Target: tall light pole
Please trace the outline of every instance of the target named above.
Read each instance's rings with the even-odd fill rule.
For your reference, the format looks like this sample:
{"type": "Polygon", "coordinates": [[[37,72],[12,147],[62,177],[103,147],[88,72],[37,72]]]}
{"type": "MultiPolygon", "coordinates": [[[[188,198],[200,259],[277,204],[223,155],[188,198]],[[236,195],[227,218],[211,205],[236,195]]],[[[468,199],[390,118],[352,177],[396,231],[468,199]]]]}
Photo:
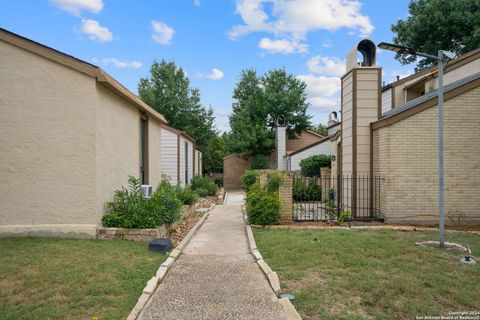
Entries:
{"type": "Polygon", "coordinates": [[[401,54],[406,54],[424,57],[438,61],[438,158],[439,198],[439,221],[440,243],[440,247],[444,248],[444,237],[445,215],[445,204],[444,197],[445,193],[444,180],[444,141],[443,110],[443,64],[455,58],[455,54],[451,52],[442,50],[438,50],[438,56],[436,56],[416,51],[414,49],[403,46],[381,42],[378,46],[379,48],[395,52],[401,54]]]}

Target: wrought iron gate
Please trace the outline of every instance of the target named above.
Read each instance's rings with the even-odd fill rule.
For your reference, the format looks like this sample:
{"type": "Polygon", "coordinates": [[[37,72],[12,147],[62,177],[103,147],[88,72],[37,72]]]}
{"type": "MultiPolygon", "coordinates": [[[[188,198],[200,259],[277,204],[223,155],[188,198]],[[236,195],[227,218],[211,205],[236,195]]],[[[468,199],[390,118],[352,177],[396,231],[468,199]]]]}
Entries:
{"type": "Polygon", "coordinates": [[[371,220],[383,220],[380,208],[381,190],[381,185],[383,178],[376,176],[372,177],[366,176],[340,176],[306,177],[296,173],[293,176],[292,187],[293,207],[292,209],[294,221],[326,221],[338,219],[342,211],[347,211],[351,213],[350,217],[346,220],[362,221],[371,220]]]}

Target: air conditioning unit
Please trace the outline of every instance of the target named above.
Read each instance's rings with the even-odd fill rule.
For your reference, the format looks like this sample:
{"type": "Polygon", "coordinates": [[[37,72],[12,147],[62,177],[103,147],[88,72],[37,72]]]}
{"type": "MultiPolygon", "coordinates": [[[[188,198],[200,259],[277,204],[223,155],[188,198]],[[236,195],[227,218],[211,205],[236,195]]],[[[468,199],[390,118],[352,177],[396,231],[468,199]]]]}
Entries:
{"type": "Polygon", "coordinates": [[[153,188],[152,185],[141,185],[141,191],[146,199],[151,198],[153,192],[153,188]]]}

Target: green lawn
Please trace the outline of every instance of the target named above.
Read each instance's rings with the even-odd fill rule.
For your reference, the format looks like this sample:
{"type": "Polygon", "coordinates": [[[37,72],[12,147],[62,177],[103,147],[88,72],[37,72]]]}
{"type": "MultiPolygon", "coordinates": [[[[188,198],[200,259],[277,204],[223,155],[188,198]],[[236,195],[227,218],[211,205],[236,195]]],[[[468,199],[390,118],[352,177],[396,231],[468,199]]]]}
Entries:
{"type": "Polygon", "coordinates": [[[97,316],[100,320],[126,318],[138,299],[146,283],[155,273],[160,264],[166,259],[166,255],[150,253],[147,244],[127,241],[58,239],[44,238],[9,238],[0,240],[0,319],[90,319],[97,316]]]}
{"type": "MultiPolygon", "coordinates": [[[[415,315],[447,315],[449,311],[480,310],[480,265],[466,265],[459,263],[463,253],[458,250],[443,250],[416,246],[415,242],[426,240],[437,240],[437,233],[429,232],[409,232],[377,230],[254,230],[257,245],[264,258],[279,275],[283,292],[295,294],[296,299],[293,303],[304,319],[415,319],[415,315]]],[[[480,235],[446,233],[446,241],[470,245],[475,256],[480,257],[480,235]]]]}

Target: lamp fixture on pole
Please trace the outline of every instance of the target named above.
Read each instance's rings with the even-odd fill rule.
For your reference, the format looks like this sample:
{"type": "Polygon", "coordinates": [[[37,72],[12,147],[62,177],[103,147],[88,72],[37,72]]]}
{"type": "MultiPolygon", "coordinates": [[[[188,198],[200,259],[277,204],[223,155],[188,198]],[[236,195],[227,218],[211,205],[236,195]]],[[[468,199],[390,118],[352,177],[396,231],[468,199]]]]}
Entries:
{"type": "Polygon", "coordinates": [[[399,54],[406,54],[424,57],[434,60],[438,62],[438,159],[439,167],[438,171],[439,183],[439,223],[440,243],[440,247],[444,248],[444,237],[445,215],[445,203],[444,199],[445,195],[444,176],[444,144],[443,111],[443,64],[455,58],[456,55],[453,52],[441,50],[438,51],[438,56],[428,54],[416,51],[415,49],[399,45],[382,42],[378,46],[379,48],[395,52],[399,54]]]}

